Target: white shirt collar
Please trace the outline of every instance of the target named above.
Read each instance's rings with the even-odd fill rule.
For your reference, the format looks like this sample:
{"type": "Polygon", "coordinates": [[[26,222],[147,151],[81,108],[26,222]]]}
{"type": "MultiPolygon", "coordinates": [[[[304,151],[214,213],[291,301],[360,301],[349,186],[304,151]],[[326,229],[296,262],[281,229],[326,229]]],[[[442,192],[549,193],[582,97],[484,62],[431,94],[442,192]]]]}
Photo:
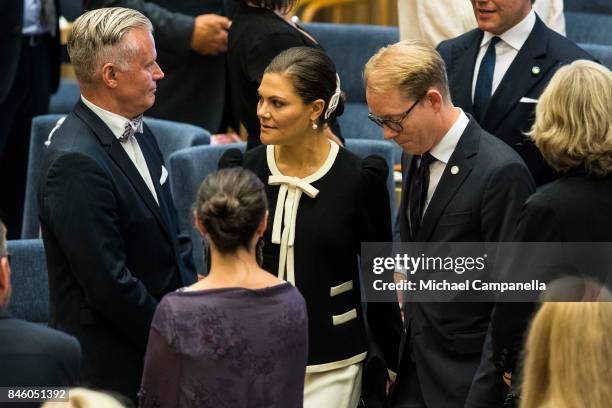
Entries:
{"type": "Polygon", "coordinates": [[[452,126],[442,138],[429,152],[435,159],[446,164],[447,164],[461,137],[469,123],[469,118],[459,107],[460,114],[452,126]]]}
{"type": "MultiPolygon", "coordinates": [[[[101,108],[89,101],[81,94],[81,99],[85,105],[95,113],[109,128],[115,137],[118,139],[124,134],[126,123],[131,120],[115,113],[106,110],[101,108]]],[[[143,133],[142,124],[137,131],[137,133],[143,133]]]]}
{"type": "MultiPolygon", "coordinates": [[[[533,8],[526,17],[520,22],[505,32],[498,36],[506,43],[517,51],[519,51],[531,33],[536,22],[536,15],[533,8]]],[[[489,32],[485,31],[480,47],[487,46],[491,40],[495,35],[489,32]]]]}

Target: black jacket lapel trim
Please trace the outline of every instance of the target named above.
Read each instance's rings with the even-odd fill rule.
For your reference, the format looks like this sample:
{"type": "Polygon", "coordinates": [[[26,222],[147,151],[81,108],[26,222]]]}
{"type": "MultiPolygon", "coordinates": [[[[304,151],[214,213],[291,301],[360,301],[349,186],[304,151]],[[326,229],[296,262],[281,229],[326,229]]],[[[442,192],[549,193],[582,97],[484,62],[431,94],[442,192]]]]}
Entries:
{"type": "Polygon", "coordinates": [[[527,40],[510,66],[492,97],[486,112],[480,122],[483,128],[494,134],[496,129],[512,109],[520,103],[520,99],[542,80],[547,77],[546,73],[557,64],[557,60],[546,59],[549,37],[549,33],[542,21],[536,15],[536,23],[527,40]],[[531,69],[536,66],[540,69],[536,75],[531,69]]]}
{"type": "Polygon", "coordinates": [[[415,241],[420,242],[428,242],[442,214],[470,173],[472,169],[470,161],[472,157],[478,153],[479,135],[479,129],[474,119],[470,117],[470,120],[446,166],[445,170],[424,214],[420,229],[415,241]],[[453,166],[457,166],[460,171],[456,174],[452,174],[451,170],[453,166]]]}

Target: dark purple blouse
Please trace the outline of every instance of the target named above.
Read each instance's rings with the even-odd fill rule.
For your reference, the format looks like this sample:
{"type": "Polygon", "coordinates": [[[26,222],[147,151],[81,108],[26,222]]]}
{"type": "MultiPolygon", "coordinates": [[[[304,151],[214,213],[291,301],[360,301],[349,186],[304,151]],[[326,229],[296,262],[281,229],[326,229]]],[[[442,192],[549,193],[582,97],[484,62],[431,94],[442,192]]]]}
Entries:
{"type": "Polygon", "coordinates": [[[178,291],[165,296],[156,310],[149,337],[140,396],[140,407],[212,407],[216,408],[267,407],[302,407],[305,369],[307,360],[307,316],[305,302],[298,290],[288,283],[261,289],[227,288],[196,291],[178,291]]]}

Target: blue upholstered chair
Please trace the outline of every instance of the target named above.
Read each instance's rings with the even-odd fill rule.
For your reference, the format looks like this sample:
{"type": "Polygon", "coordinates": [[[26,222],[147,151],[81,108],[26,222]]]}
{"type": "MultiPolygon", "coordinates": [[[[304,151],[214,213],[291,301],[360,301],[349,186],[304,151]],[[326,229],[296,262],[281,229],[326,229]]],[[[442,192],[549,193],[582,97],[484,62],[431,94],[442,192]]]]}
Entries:
{"type": "MultiPolygon", "coordinates": [[[[311,33],[324,48],[335,64],[342,82],[341,86],[346,95],[346,100],[344,114],[338,118],[344,139],[382,139],[382,129],[367,119],[368,109],[365,97],[365,90],[363,82],[363,68],[367,62],[380,48],[399,41],[399,32],[397,27],[389,27],[366,25],[316,23],[304,24],[307,31],[311,33]]],[[[395,152],[395,162],[399,164],[401,156],[401,148],[394,146],[395,152]]]]}
{"type": "Polygon", "coordinates": [[[169,168],[171,187],[179,220],[179,226],[182,233],[188,233],[192,240],[194,261],[198,273],[204,275],[205,273],[203,241],[199,233],[194,227],[194,222],[192,214],[192,206],[195,200],[198,187],[207,175],[217,171],[219,159],[228,148],[238,148],[243,152],[246,146],[245,142],[236,144],[199,146],[179,151],[171,155],[168,162],[169,168]]]}
{"type": "Polygon", "coordinates": [[[79,86],[76,81],[72,79],[62,78],[56,93],[51,96],[49,106],[49,113],[54,114],[67,114],[72,111],[79,98],[80,94],[79,86]]]}
{"type": "Polygon", "coordinates": [[[612,1],[608,0],[564,0],[564,12],[566,20],[566,27],[567,37],[577,43],[612,45],[612,1]]]}
{"type": "Polygon", "coordinates": [[[608,68],[612,70],[612,45],[594,44],[579,44],[579,46],[589,53],[595,58],[602,64],[608,68]]]}
{"type": "MultiPolygon", "coordinates": [[[[24,216],[21,236],[25,239],[39,238],[39,226],[36,196],[39,174],[40,160],[50,133],[64,115],[51,114],[35,117],[32,121],[30,148],[28,163],[24,216]]],[[[171,153],[184,148],[210,143],[210,133],[202,128],[188,124],[150,118],[145,118],[145,122],[150,127],[156,138],[166,164],[171,153]]]]}
{"type": "Polygon", "coordinates": [[[42,240],[37,239],[33,240],[16,240],[7,242],[8,250],[12,255],[11,268],[12,295],[9,305],[9,310],[13,316],[37,323],[47,323],[49,319],[49,292],[46,260],[42,240]]]}

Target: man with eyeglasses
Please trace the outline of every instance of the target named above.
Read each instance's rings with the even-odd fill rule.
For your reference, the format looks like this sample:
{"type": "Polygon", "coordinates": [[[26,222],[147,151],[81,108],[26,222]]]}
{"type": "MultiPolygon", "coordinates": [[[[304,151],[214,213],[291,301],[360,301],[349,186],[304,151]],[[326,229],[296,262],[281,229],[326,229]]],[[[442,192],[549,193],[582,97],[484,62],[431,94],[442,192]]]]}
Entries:
{"type": "MultiPolygon", "coordinates": [[[[382,49],[370,59],[365,68],[366,97],[370,111],[369,118],[383,128],[384,139],[396,141],[402,148],[402,196],[398,212],[400,235],[403,242],[493,242],[510,240],[521,206],[536,187],[524,162],[509,146],[480,128],[474,119],[451,103],[444,61],[433,48],[416,41],[404,41],[382,49]]],[[[405,331],[397,378],[390,397],[390,407],[463,408],[481,358],[490,321],[491,303],[426,303],[404,302],[405,331]]],[[[499,394],[498,401],[503,402],[503,390],[499,385],[501,378],[491,376],[476,379],[473,383],[499,394]]]]}
{"type": "MultiPolygon", "coordinates": [[[[6,244],[6,228],[0,220],[0,387],[66,387],[78,385],[80,376],[81,351],[78,341],[73,337],[61,332],[33,323],[12,317],[7,310],[11,295],[11,280],[10,255],[7,251],[6,244]]],[[[24,408],[40,406],[40,404],[23,403],[18,405],[24,408]]]]}

